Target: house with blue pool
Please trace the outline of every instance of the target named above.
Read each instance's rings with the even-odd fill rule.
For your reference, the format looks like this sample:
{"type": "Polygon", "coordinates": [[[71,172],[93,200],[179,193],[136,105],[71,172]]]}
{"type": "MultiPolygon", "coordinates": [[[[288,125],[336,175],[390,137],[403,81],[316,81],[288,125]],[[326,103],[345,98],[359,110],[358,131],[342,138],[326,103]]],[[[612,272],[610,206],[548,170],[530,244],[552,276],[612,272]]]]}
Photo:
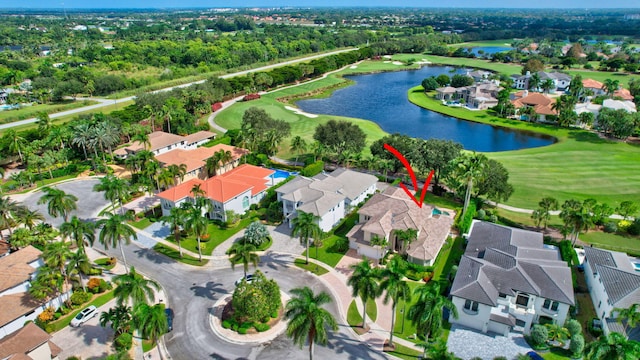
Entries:
{"type": "Polygon", "coordinates": [[[455,213],[451,210],[444,210],[425,203],[421,208],[409,197],[403,189],[396,187],[389,187],[382,192],[375,194],[358,210],[359,220],[347,235],[352,249],[356,249],[359,255],[378,260],[390,250],[408,255],[408,261],[427,266],[432,265],[450,233],[454,221],[455,213]],[[407,244],[398,239],[398,231],[414,228],[417,232],[417,238],[407,244]]]}

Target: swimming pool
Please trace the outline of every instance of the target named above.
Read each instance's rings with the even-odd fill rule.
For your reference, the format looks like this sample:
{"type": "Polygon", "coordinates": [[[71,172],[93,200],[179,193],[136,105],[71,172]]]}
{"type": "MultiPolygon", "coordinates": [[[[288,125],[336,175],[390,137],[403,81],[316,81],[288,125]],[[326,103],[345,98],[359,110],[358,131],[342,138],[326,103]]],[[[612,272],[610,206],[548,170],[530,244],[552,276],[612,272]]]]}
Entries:
{"type": "Polygon", "coordinates": [[[289,172],[284,170],[276,169],[271,169],[275,171],[275,173],[271,176],[274,178],[280,178],[285,179],[289,177],[290,176],[297,176],[298,174],[298,172],[289,172]]]}
{"type": "Polygon", "coordinates": [[[635,269],[635,271],[639,271],[640,273],[640,263],[633,263],[633,265],[635,269]]]}
{"type": "Polygon", "coordinates": [[[448,212],[440,210],[441,209],[435,208],[432,211],[432,215],[441,215],[449,216],[450,214],[448,212]]]}

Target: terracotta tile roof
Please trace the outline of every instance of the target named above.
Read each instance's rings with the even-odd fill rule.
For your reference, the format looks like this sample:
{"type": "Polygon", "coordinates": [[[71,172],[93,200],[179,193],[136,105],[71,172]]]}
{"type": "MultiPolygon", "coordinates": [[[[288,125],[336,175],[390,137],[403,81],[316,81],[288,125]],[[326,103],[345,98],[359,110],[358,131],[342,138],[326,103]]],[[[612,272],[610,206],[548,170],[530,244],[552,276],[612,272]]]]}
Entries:
{"type": "Polygon", "coordinates": [[[18,285],[30,279],[30,275],[36,271],[36,269],[28,264],[37,260],[43,252],[31,246],[26,247],[1,258],[0,259],[0,281],[0,292],[18,285]]]}
{"type": "Polygon", "coordinates": [[[592,79],[583,79],[582,82],[584,88],[601,89],[603,88],[603,83],[600,82],[592,79]]]}
{"type": "Polygon", "coordinates": [[[0,309],[11,309],[11,311],[0,311],[0,327],[5,325],[19,318],[25,314],[30,312],[42,305],[42,302],[35,300],[27,293],[18,293],[1,296],[0,299],[0,309]]]}
{"type": "Polygon", "coordinates": [[[237,160],[243,156],[249,153],[249,150],[242,148],[224,144],[217,144],[210,148],[213,149],[215,153],[216,152],[221,150],[226,151],[230,151],[232,155],[233,161],[237,160]]]}
{"type": "Polygon", "coordinates": [[[216,151],[212,148],[201,147],[191,150],[179,149],[175,149],[154,157],[165,166],[185,164],[188,172],[204,167],[206,163],[206,159],[210,158],[216,151]]]}
{"type": "Polygon", "coordinates": [[[188,135],[184,137],[184,140],[186,140],[187,144],[193,144],[203,140],[214,138],[216,135],[215,133],[208,131],[199,131],[195,133],[188,135]]]}
{"type": "MultiPolygon", "coordinates": [[[[529,94],[525,97],[517,98],[511,101],[513,105],[517,108],[521,108],[525,106],[529,106],[534,108],[537,114],[550,115],[556,115],[557,113],[552,107],[555,102],[555,100],[541,93],[534,92],[529,94]]],[[[524,96],[524,93],[520,94],[524,96]]]]}
{"type": "Polygon", "coordinates": [[[158,194],[159,197],[173,202],[191,196],[191,190],[195,184],[200,184],[207,197],[213,200],[224,203],[230,200],[248,190],[252,190],[252,195],[256,195],[267,188],[267,177],[274,173],[273,170],[262,168],[247,164],[244,164],[219,176],[215,176],[205,181],[198,179],[193,179],[158,194]]]}
{"type": "MultiPolygon", "coordinates": [[[[7,336],[0,341],[0,359],[32,359],[26,355],[45,343],[53,344],[50,340],[52,337],[33,323],[29,323],[19,330],[12,334],[7,336]]],[[[60,348],[55,346],[57,352],[54,355],[52,350],[52,356],[58,356],[60,348]]]]}
{"type": "Polygon", "coordinates": [[[634,96],[632,95],[628,89],[621,88],[617,90],[616,90],[613,95],[615,97],[619,97],[623,99],[624,100],[628,100],[632,101],[634,100],[634,96]]]}

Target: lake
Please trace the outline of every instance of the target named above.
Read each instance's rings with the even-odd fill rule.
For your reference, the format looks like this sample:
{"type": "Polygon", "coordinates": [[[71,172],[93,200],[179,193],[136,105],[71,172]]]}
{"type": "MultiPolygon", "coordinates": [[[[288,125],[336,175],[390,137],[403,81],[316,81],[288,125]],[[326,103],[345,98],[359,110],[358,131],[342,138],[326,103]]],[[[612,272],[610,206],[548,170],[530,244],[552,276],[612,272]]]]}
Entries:
{"type": "Polygon", "coordinates": [[[481,56],[480,57],[496,53],[508,51],[514,49],[510,47],[492,46],[486,46],[484,47],[475,47],[471,48],[472,52],[473,53],[477,56],[481,56]],[[484,53],[480,54],[480,52],[481,51],[484,53]]]}
{"type": "Polygon", "coordinates": [[[424,78],[445,73],[450,76],[456,73],[465,74],[467,69],[439,66],[426,66],[418,70],[410,70],[363,75],[346,76],[357,84],[337,90],[328,98],[300,100],[295,104],[305,112],[366,119],[375,122],[388,133],[397,133],[426,139],[435,138],[451,140],[461,143],[465,149],[486,152],[506,151],[544,146],[554,143],[555,139],[549,136],[461,120],[421,108],[409,102],[407,98],[407,90],[420,84],[424,78]]]}

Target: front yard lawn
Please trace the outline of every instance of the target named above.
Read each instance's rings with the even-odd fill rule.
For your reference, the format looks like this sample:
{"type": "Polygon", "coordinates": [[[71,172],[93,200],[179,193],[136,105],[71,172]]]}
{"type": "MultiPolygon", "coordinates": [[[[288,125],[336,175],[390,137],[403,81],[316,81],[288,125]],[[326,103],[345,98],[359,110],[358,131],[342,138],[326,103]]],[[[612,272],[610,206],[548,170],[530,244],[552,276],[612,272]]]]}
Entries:
{"type": "Polygon", "coordinates": [[[92,304],[98,308],[108,302],[114,298],[114,289],[102,294],[94,295],[93,300],[87,303],[80,306],[75,310],[55,321],[48,323],[45,329],[50,333],[56,332],[64,328],[69,325],[72,319],[82,310],[86,308],[92,304]]]}
{"type": "Polygon", "coordinates": [[[317,263],[310,262],[306,264],[304,259],[295,259],[294,261],[294,265],[305,270],[309,271],[318,276],[324,275],[325,274],[329,272],[324,266],[316,264],[317,263]]]}
{"type": "Polygon", "coordinates": [[[157,243],[152,249],[157,252],[175,260],[189,265],[198,266],[203,266],[207,264],[209,260],[205,259],[201,262],[197,258],[189,256],[190,255],[185,255],[181,258],[179,255],[179,250],[171,248],[160,243],[157,243]]]}
{"type": "Polygon", "coordinates": [[[393,351],[386,352],[386,353],[398,358],[402,359],[409,360],[419,359],[423,352],[406,347],[401,345],[397,343],[393,343],[395,344],[395,350],[393,351]]]}
{"type": "MultiPolygon", "coordinates": [[[[235,226],[224,228],[213,223],[209,223],[207,230],[210,238],[206,241],[201,240],[202,252],[203,255],[210,255],[216,247],[231,237],[245,228],[250,223],[254,220],[250,216],[239,221],[235,226]]],[[[181,244],[183,248],[196,253],[198,252],[197,247],[197,240],[192,234],[186,237],[181,239],[181,244]]],[[[166,240],[174,242],[174,238],[171,234],[166,240]]]]}
{"type": "MultiPolygon", "coordinates": [[[[317,249],[317,260],[322,262],[334,268],[344,255],[346,253],[335,250],[335,243],[342,237],[335,235],[333,235],[323,240],[322,241],[322,246],[317,249]]],[[[316,248],[310,245],[310,249],[309,257],[316,259],[316,248]]],[[[306,250],[302,252],[302,256],[306,256],[306,250]]]]}

